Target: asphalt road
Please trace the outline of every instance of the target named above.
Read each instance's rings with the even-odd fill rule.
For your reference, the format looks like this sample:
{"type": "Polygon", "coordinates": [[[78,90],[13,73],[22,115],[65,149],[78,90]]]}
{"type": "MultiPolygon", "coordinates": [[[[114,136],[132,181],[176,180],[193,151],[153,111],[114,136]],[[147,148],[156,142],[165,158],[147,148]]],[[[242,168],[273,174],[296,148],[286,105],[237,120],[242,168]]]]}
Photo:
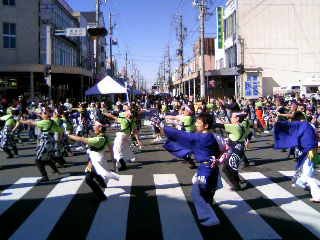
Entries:
{"type": "MultiPolygon", "coordinates": [[[[20,157],[6,160],[4,152],[0,152],[0,225],[1,239],[87,239],[255,239],[320,239],[320,204],[310,203],[311,196],[309,191],[290,187],[292,183],[289,176],[295,168],[296,161],[286,159],[287,153],[272,150],[272,136],[264,134],[259,138],[255,138],[250,145],[250,149],[246,154],[250,162],[250,167],[240,171],[240,176],[243,181],[242,186],[244,190],[236,193],[228,191],[228,184],[224,181],[224,188],[217,191],[213,208],[220,220],[221,224],[213,227],[204,227],[199,224],[196,211],[190,196],[192,186],[191,179],[196,170],[189,170],[187,165],[183,164],[177,159],[162,148],[163,141],[154,143],[150,126],[144,126],[140,135],[143,145],[143,149],[133,148],[136,161],[128,164],[128,170],[118,173],[121,175],[120,182],[110,180],[105,191],[109,199],[100,204],[84,181],[84,171],[87,161],[86,151],[78,152],[73,156],[66,158],[71,163],[60,169],[61,175],[50,175],[50,182],[43,184],[35,184],[40,175],[34,163],[36,142],[26,142],[18,145],[20,157]]],[[[109,129],[110,135],[114,138],[115,130],[109,129]]],[[[320,179],[318,170],[315,178],[320,179]]],[[[27,139],[26,132],[22,138],[27,139]]]]}

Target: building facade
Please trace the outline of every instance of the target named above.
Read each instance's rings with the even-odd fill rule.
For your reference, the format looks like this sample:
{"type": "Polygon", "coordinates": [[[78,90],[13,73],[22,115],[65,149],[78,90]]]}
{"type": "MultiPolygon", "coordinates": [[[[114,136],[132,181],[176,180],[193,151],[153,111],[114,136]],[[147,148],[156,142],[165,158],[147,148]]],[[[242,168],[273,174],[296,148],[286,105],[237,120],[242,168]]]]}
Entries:
{"type": "Polygon", "coordinates": [[[320,2],[312,0],[295,0],[297,1],[286,0],[278,1],[266,0],[260,3],[252,0],[229,0],[224,11],[223,23],[224,23],[224,45],[222,49],[216,49],[216,63],[217,69],[236,69],[239,71],[235,75],[235,92],[239,97],[254,98],[272,94],[273,87],[281,86],[293,82],[303,82],[313,76],[319,76],[320,60],[320,19],[319,15],[320,7],[320,2]],[[243,71],[240,69],[243,65],[243,71]]]}
{"type": "MultiPolygon", "coordinates": [[[[64,101],[67,96],[74,100],[79,101],[84,99],[83,91],[94,84],[93,76],[94,58],[93,43],[87,33],[85,37],[67,37],[65,33],[67,28],[88,28],[88,22],[84,16],[80,14],[74,14],[70,6],[63,0],[41,0],[19,1],[12,0],[10,1],[1,1],[0,6],[0,93],[1,97],[6,97],[9,101],[15,98],[19,95],[23,94],[30,100],[38,100],[51,94],[51,98],[57,101],[64,101]]],[[[102,47],[98,53],[103,52],[105,58],[105,38],[99,37],[99,41],[103,42],[102,47]]],[[[105,68],[102,64],[98,66],[98,74],[105,74],[105,68]]],[[[102,13],[100,18],[104,19],[102,13]]]]}

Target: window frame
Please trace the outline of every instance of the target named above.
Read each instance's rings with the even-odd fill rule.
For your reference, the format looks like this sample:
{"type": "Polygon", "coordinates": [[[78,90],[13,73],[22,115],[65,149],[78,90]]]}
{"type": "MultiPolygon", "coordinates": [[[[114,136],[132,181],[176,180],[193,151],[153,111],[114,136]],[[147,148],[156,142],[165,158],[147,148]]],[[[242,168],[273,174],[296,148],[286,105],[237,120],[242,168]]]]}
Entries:
{"type": "Polygon", "coordinates": [[[6,49],[16,49],[16,25],[15,23],[3,22],[3,48],[6,49]],[[5,33],[5,24],[8,24],[8,33],[5,33]],[[14,34],[10,32],[12,32],[13,28],[12,28],[14,25],[14,34]],[[9,41],[5,41],[5,40],[7,37],[9,41]],[[14,45],[12,41],[12,40],[14,40],[14,45]],[[8,43],[8,47],[6,46],[8,43]],[[15,46],[12,46],[13,45],[15,46]]]}

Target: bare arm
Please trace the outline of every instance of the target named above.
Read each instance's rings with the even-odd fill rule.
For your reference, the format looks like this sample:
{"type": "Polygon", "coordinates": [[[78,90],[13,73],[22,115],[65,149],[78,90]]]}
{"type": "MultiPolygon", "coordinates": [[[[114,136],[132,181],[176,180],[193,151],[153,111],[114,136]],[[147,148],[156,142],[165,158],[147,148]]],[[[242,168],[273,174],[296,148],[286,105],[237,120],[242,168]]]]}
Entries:
{"type": "Polygon", "coordinates": [[[180,117],[176,116],[164,116],[165,119],[170,119],[179,120],[180,122],[180,117]]]}
{"type": "Polygon", "coordinates": [[[20,120],[19,122],[23,124],[25,124],[35,126],[37,125],[37,123],[29,120],[20,120]]]}
{"type": "Polygon", "coordinates": [[[77,136],[73,135],[69,135],[69,138],[74,140],[80,142],[87,144],[88,144],[88,138],[77,136]]]}
{"type": "Polygon", "coordinates": [[[278,113],[277,115],[281,117],[284,117],[291,118],[295,115],[293,113],[289,114],[284,114],[278,113]]]}
{"type": "Polygon", "coordinates": [[[109,113],[102,112],[102,114],[103,114],[108,117],[114,119],[116,122],[118,119],[119,118],[109,113]]]}

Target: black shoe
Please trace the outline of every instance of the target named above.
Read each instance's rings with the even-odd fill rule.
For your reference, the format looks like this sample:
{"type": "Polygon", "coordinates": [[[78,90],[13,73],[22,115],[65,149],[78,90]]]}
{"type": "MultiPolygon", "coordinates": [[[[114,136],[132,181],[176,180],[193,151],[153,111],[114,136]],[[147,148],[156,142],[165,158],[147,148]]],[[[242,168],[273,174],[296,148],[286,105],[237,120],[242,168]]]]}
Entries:
{"type": "Polygon", "coordinates": [[[57,168],[64,168],[65,167],[63,163],[57,163],[55,164],[57,168]]]}
{"type": "Polygon", "coordinates": [[[107,200],[107,196],[103,195],[104,196],[99,196],[98,199],[100,201],[106,201],[107,200]]]}
{"type": "Polygon", "coordinates": [[[54,170],[50,172],[49,173],[49,174],[54,175],[59,175],[61,173],[58,171],[54,171],[54,170]]]}
{"type": "Polygon", "coordinates": [[[117,169],[120,171],[127,170],[127,167],[125,162],[122,158],[121,160],[119,160],[120,165],[121,163],[121,167],[117,169]]]}
{"type": "Polygon", "coordinates": [[[102,188],[107,188],[107,185],[105,183],[101,184],[103,183],[98,183],[99,187],[102,188]]]}
{"type": "Polygon", "coordinates": [[[43,177],[37,180],[37,183],[43,183],[49,181],[48,177],[47,176],[43,176],[43,177]]]}
{"type": "Polygon", "coordinates": [[[189,167],[189,169],[196,169],[198,167],[194,164],[191,164],[189,167]]]}
{"type": "Polygon", "coordinates": [[[118,171],[122,171],[127,170],[127,167],[125,166],[120,166],[122,167],[118,168],[118,171]]]}
{"type": "Polygon", "coordinates": [[[62,153],[62,157],[69,157],[68,153],[65,151],[63,152],[62,153]]]}
{"type": "Polygon", "coordinates": [[[9,155],[11,156],[7,156],[6,159],[10,159],[13,158],[13,155],[9,155]]]}
{"type": "Polygon", "coordinates": [[[188,160],[184,160],[179,162],[181,163],[179,164],[187,164],[188,162],[188,160]]]}
{"type": "Polygon", "coordinates": [[[243,163],[242,167],[240,168],[244,169],[250,167],[249,163],[243,163]]]}
{"type": "Polygon", "coordinates": [[[228,190],[232,192],[238,191],[241,191],[243,189],[240,187],[232,187],[228,190]]]}

